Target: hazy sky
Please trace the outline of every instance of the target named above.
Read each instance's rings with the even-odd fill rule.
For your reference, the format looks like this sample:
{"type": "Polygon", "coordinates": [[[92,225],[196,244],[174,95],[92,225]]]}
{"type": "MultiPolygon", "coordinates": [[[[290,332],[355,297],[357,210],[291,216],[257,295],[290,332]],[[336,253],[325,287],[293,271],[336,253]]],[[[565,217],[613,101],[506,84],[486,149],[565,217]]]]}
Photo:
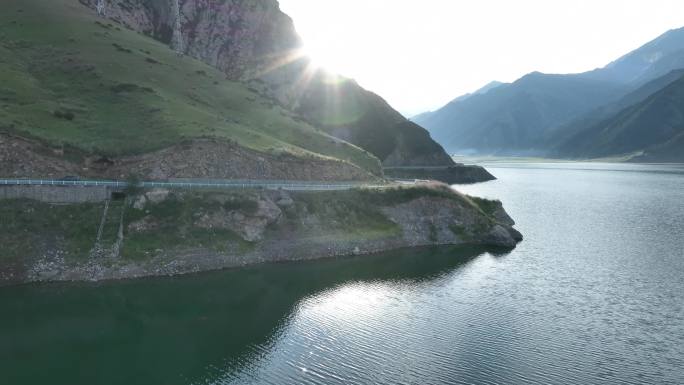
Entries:
{"type": "Polygon", "coordinates": [[[355,79],[363,86],[379,94],[407,116],[440,107],[455,97],[474,90],[493,80],[510,82],[529,72],[564,73],[581,72],[602,66],[670,29],[684,26],[684,0],[280,0],[281,9],[293,18],[311,56],[319,63],[332,70],[355,79]]]}

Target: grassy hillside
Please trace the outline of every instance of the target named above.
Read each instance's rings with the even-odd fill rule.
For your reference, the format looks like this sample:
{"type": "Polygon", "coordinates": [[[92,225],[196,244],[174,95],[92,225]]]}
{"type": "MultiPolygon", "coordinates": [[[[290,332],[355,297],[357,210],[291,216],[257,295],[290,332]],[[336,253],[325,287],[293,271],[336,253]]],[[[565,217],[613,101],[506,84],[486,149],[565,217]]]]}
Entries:
{"type": "Polygon", "coordinates": [[[345,160],[374,172],[379,170],[379,161],[364,150],[335,138],[305,123],[270,100],[260,96],[240,83],[228,81],[220,71],[189,57],[179,57],[166,46],[157,41],[95,16],[93,12],[75,0],[4,0],[0,17],[0,129],[40,139],[53,146],[71,145],[88,152],[114,156],[144,153],[170,146],[187,138],[208,136],[230,139],[248,148],[268,152],[286,152],[304,156],[326,156],[345,160]]]}
{"type": "Polygon", "coordinates": [[[567,141],[564,145],[566,152],[571,153],[578,157],[590,158],[617,155],[626,155],[638,153],[644,153],[640,160],[656,162],[684,161],[684,149],[682,137],[684,137],[684,76],[680,78],[641,102],[626,108],[609,118],[581,132],[567,141]]]}

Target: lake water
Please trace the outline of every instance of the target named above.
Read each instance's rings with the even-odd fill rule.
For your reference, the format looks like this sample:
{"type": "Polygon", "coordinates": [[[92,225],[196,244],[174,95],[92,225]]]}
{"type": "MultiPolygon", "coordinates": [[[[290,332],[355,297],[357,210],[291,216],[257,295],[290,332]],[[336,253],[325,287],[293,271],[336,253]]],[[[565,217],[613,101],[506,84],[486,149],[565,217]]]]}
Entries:
{"type": "Polygon", "coordinates": [[[0,288],[0,384],[13,384],[476,384],[684,384],[684,167],[599,164],[495,163],[486,166],[499,180],[457,188],[469,194],[501,199],[526,239],[513,251],[504,253],[476,248],[450,248],[409,250],[377,256],[262,266],[181,277],[88,284],[50,284],[0,288]]]}

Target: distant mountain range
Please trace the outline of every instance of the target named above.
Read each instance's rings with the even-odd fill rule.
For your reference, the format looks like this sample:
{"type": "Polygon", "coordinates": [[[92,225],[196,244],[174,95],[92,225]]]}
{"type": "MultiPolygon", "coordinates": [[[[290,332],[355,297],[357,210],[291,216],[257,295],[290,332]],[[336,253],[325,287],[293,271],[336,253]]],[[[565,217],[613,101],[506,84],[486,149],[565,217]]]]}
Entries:
{"type": "Polygon", "coordinates": [[[505,155],[544,156],[571,158],[588,158],[626,156],[643,161],[684,161],[684,140],[681,136],[684,128],[684,93],[681,89],[684,83],[684,28],[670,31],[602,68],[583,73],[563,75],[531,73],[512,83],[485,87],[483,92],[479,91],[457,98],[438,110],[415,116],[412,120],[428,129],[432,136],[451,153],[505,155]]]}
{"type": "MultiPolygon", "coordinates": [[[[497,81],[493,81],[473,92],[465,94],[458,97],[451,101],[450,103],[454,103],[466,100],[473,96],[477,95],[481,95],[486,93],[490,90],[498,87],[507,83],[497,81]]],[[[414,116],[410,119],[413,121],[419,121],[423,118],[428,116],[434,112],[429,110],[428,112],[424,112],[414,116]]]]}

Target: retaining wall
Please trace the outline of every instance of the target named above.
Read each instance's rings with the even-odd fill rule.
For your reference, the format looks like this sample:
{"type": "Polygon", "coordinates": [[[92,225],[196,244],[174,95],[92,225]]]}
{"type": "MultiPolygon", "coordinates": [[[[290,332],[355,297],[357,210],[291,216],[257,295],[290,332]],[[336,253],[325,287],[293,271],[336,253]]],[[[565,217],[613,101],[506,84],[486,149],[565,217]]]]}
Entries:
{"type": "Polygon", "coordinates": [[[72,203],[101,202],[110,198],[112,190],[110,188],[101,186],[90,186],[86,187],[78,186],[32,186],[11,185],[7,186],[0,186],[0,199],[31,199],[43,202],[52,203],[72,203]]]}

